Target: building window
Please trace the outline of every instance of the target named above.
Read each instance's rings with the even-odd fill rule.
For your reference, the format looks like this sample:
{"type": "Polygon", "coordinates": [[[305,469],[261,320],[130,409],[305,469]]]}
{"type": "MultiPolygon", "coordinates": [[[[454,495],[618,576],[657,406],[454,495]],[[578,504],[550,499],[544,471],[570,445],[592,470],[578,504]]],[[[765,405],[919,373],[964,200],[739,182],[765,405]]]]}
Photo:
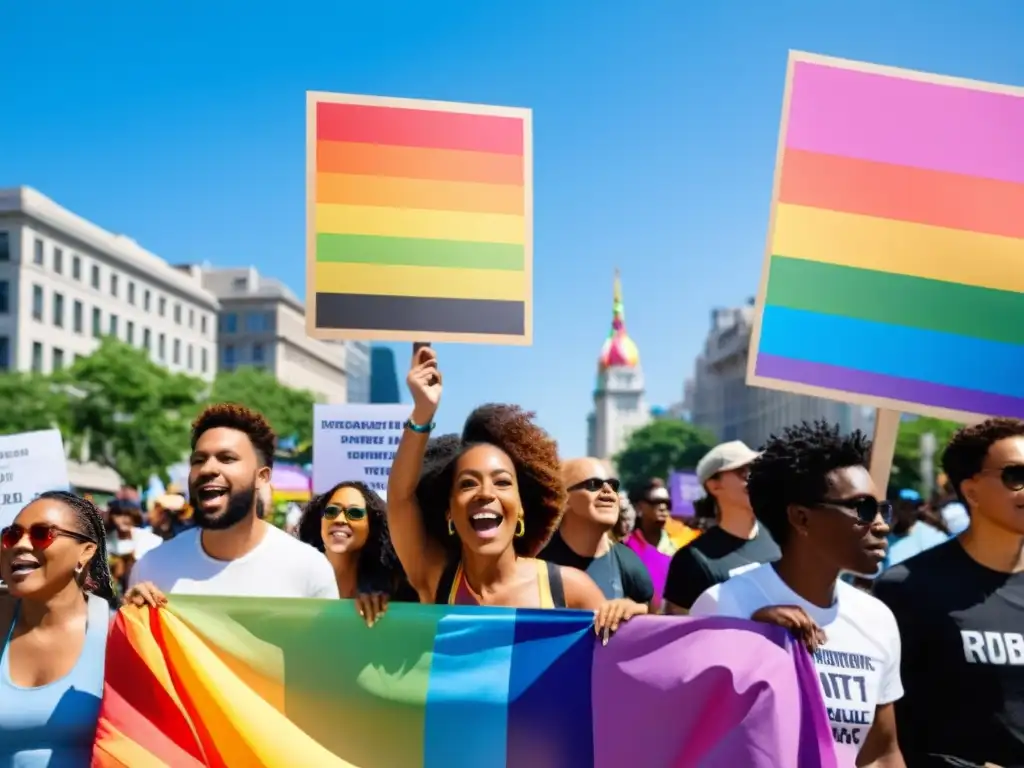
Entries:
{"type": "Polygon", "coordinates": [[[252,361],[255,363],[264,363],[264,345],[261,343],[254,343],[252,347],[252,361]]]}
{"type": "Polygon", "coordinates": [[[94,338],[99,338],[102,336],[101,317],[101,310],[95,307],[92,311],[92,334],[94,338]]]}
{"type": "Polygon", "coordinates": [[[57,327],[62,328],[64,325],[63,313],[64,307],[64,298],[62,294],[54,292],[53,297],[53,324],[57,327]]]}
{"type": "Polygon", "coordinates": [[[61,248],[56,248],[55,246],[53,253],[53,268],[55,273],[59,274],[63,274],[63,252],[61,248]]]}
{"type": "Polygon", "coordinates": [[[98,265],[93,265],[91,269],[91,285],[94,289],[99,290],[100,288],[100,270],[98,265]]]}
{"type": "Polygon", "coordinates": [[[166,301],[165,297],[160,297],[158,303],[158,314],[161,318],[165,316],[166,308],[166,301]]]}
{"type": "Polygon", "coordinates": [[[174,306],[174,322],[179,325],[181,324],[182,316],[181,305],[177,303],[174,306]]]}
{"type": "Polygon", "coordinates": [[[193,345],[189,344],[187,348],[187,359],[186,366],[189,371],[193,370],[194,360],[194,352],[193,345]]]}
{"type": "Polygon", "coordinates": [[[126,340],[128,344],[134,344],[134,321],[126,321],[126,340]]]}
{"type": "Polygon", "coordinates": [[[118,295],[118,274],[111,274],[110,279],[110,292],[112,296],[117,297],[118,295]]]}
{"type": "Polygon", "coordinates": [[[33,285],[32,315],[34,320],[42,321],[43,318],[44,306],[43,288],[38,285],[33,285]]]}
{"type": "Polygon", "coordinates": [[[201,372],[205,374],[208,369],[208,353],[205,347],[201,349],[200,360],[201,358],[201,372]]]}
{"type": "Polygon", "coordinates": [[[193,309],[189,309],[188,322],[189,328],[194,328],[195,315],[193,309]]]}
{"type": "Polygon", "coordinates": [[[43,347],[41,343],[37,342],[33,342],[32,349],[32,363],[31,361],[32,372],[41,373],[43,368],[43,347]]]}
{"type": "Polygon", "coordinates": [[[73,279],[77,281],[81,281],[81,266],[82,264],[80,255],[75,254],[72,258],[72,275],[73,279]]]}
{"type": "Polygon", "coordinates": [[[207,316],[203,313],[200,318],[201,333],[204,337],[207,333],[207,316]]]}
{"type": "Polygon", "coordinates": [[[83,305],[81,301],[76,300],[73,304],[73,332],[81,334],[83,331],[83,305]]]}
{"type": "Polygon", "coordinates": [[[9,303],[9,298],[10,286],[9,281],[5,280],[0,281],[0,314],[8,314],[10,310],[9,303]]]}
{"type": "Polygon", "coordinates": [[[136,287],[134,282],[129,281],[127,287],[127,299],[130,304],[135,305],[135,295],[136,287]]]}
{"type": "Polygon", "coordinates": [[[180,339],[173,339],[173,352],[172,363],[175,365],[179,365],[181,356],[181,343],[180,339]]]}
{"type": "Polygon", "coordinates": [[[228,370],[234,369],[235,364],[235,347],[232,345],[226,345],[223,349],[223,367],[228,370]]]}
{"type": "Polygon", "coordinates": [[[220,316],[220,331],[223,333],[237,333],[237,323],[238,319],[236,314],[232,313],[228,313],[220,316]]]}
{"type": "Polygon", "coordinates": [[[148,328],[143,328],[143,346],[147,351],[151,351],[151,330],[148,328]]]}
{"type": "Polygon", "coordinates": [[[9,337],[4,336],[0,338],[0,370],[9,370],[10,366],[10,346],[9,337]]]}
{"type": "Polygon", "coordinates": [[[44,263],[44,243],[42,239],[36,237],[34,244],[33,263],[42,266],[44,263]]]}
{"type": "Polygon", "coordinates": [[[60,371],[64,366],[64,350],[55,347],[52,351],[52,372],[60,371]]]}
{"type": "Polygon", "coordinates": [[[0,261],[10,261],[11,256],[10,251],[10,237],[8,232],[4,231],[0,231],[0,261]]]}
{"type": "Polygon", "coordinates": [[[117,315],[111,314],[109,320],[109,335],[117,337],[118,333],[118,324],[119,324],[117,315]]]}
{"type": "Polygon", "coordinates": [[[151,293],[149,289],[145,289],[143,296],[143,307],[144,311],[149,312],[151,307],[151,293]]]}
{"type": "Polygon", "coordinates": [[[160,333],[158,337],[158,359],[163,362],[165,359],[166,346],[165,341],[166,341],[164,333],[160,333]]]}
{"type": "Polygon", "coordinates": [[[232,287],[234,291],[243,291],[247,290],[248,285],[248,281],[247,277],[238,277],[233,279],[232,283],[232,287]]]}
{"type": "Polygon", "coordinates": [[[250,313],[245,316],[245,327],[248,332],[262,332],[266,330],[266,315],[262,312],[257,312],[255,313],[250,313]]]}

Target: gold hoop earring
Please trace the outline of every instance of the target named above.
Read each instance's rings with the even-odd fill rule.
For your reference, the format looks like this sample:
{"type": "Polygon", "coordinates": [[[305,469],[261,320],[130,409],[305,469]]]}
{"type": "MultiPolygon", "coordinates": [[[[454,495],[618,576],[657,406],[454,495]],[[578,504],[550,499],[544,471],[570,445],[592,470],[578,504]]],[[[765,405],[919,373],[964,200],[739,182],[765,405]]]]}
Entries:
{"type": "Polygon", "coordinates": [[[448,533],[450,536],[454,536],[456,532],[452,518],[449,517],[447,523],[448,529],[448,533]]]}
{"type": "Polygon", "coordinates": [[[520,516],[517,520],[516,528],[515,532],[515,536],[520,538],[525,535],[526,529],[524,517],[520,516]]]}

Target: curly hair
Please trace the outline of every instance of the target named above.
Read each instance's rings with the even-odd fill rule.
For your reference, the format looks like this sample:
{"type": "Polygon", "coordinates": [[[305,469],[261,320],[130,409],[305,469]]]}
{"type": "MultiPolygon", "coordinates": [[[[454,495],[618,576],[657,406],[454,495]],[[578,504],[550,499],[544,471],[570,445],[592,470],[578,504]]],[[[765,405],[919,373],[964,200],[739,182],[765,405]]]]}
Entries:
{"type": "Polygon", "coordinates": [[[110,571],[106,546],[106,531],[102,516],[97,506],[91,501],[66,491],[48,491],[39,495],[36,500],[50,500],[58,502],[69,508],[75,516],[77,531],[97,546],[85,572],[82,586],[85,592],[93,594],[105,600],[114,608],[118,608],[118,601],[115,595],[113,581],[110,571]]]}
{"type": "Polygon", "coordinates": [[[821,421],[785,428],[780,436],[771,435],[759,457],[752,462],[748,482],[748,491],[753,511],[781,548],[789,537],[788,507],[793,504],[812,504],[820,502],[828,493],[828,475],[835,470],[857,466],[868,466],[871,446],[870,440],[860,429],[844,436],[838,426],[821,421]]]}
{"type": "Polygon", "coordinates": [[[321,533],[321,520],[332,496],[343,488],[354,488],[364,497],[369,525],[369,532],[367,540],[359,555],[357,581],[360,590],[366,592],[379,591],[393,595],[406,578],[391,541],[387,521],[385,502],[378,494],[360,481],[344,481],[337,484],[326,492],[312,498],[305,508],[298,527],[298,539],[322,552],[326,552],[321,533]]]}
{"type": "Polygon", "coordinates": [[[515,552],[520,556],[533,557],[542,549],[557,528],[564,510],[566,493],[561,477],[561,469],[556,442],[534,422],[535,414],[514,405],[489,404],[478,407],[468,417],[461,436],[447,435],[432,440],[428,447],[416,494],[423,515],[427,534],[444,545],[452,558],[458,557],[459,543],[457,537],[448,536],[446,516],[458,458],[472,447],[483,444],[492,445],[501,449],[510,457],[515,468],[524,517],[525,535],[514,539],[515,552]]]}
{"type": "Polygon", "coordinates": [[[204,409],[192,424],[191,447],[194,451],[199,439],[207,430],[218,428],[233,429],[244,433],[248,436],[255,450],[261,465],[272,468],[276,444],[276,435],[271,426],[261,414],[241,405],[232,403],[220,403],[210,405],[204,409]]]}
{"type": "Polygon", "coordinates": [[[992,418],[978,424],[963,427],[954,434],[944,452],[942,459],[942,467],[960,502],[967,508],[967,502],[961,492],[961,486],[964,481],[976,475],[982,470],[987,453],[993,444],[1003,439],[1024,436],[1024,421],[1011,418],[992,418]]]}

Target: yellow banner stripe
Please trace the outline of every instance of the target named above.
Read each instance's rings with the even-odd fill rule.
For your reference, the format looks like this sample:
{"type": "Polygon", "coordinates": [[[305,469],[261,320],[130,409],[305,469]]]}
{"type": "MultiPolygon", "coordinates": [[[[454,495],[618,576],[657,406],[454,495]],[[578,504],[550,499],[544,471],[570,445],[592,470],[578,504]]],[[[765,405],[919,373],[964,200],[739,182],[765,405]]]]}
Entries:
{"type": "Polygon", "coordinates": [[[316,292],[442,298],[524,301],[527,294],[526,274],[521,271],[498,271],[486,269],[465,269],[326,262],[316,262],[314,276],[316,292]]]}
{"type": "Polygon", "coordinates": [[[487,213],[472,213],[432,210],[325,204],[316,204],[316,233],[370,235],[390,237],[418,238],[497,243],[525,244],[525,221],[524,216],[487,213]]]}
{"type": "Polygon", "coordinates": [[[1006,237],[780,203],[777,207],[772,251],[775,255],[987,288],[1024,292],[1024,240],[1006,237]]]}

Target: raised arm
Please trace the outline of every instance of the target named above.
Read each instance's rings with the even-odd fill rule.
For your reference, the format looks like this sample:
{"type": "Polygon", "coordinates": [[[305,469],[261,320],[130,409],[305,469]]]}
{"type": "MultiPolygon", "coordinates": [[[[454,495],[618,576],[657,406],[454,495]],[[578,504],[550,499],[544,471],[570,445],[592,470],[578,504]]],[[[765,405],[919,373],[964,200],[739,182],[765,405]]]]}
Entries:
{"type": "Polygon", "coordinates": [[[390,472],[387,493],[387,518],[393,545],[411,586],[416,590],[423,602],[432,602],[445,566],[445,553],[442,547],[427,535],[416,493],[424,456],[442,390],[442,381],[434,350],[428,347],[419,349],[414,355],[407,382],[414,404],[412,413],[401,438],[390,472]]]}

